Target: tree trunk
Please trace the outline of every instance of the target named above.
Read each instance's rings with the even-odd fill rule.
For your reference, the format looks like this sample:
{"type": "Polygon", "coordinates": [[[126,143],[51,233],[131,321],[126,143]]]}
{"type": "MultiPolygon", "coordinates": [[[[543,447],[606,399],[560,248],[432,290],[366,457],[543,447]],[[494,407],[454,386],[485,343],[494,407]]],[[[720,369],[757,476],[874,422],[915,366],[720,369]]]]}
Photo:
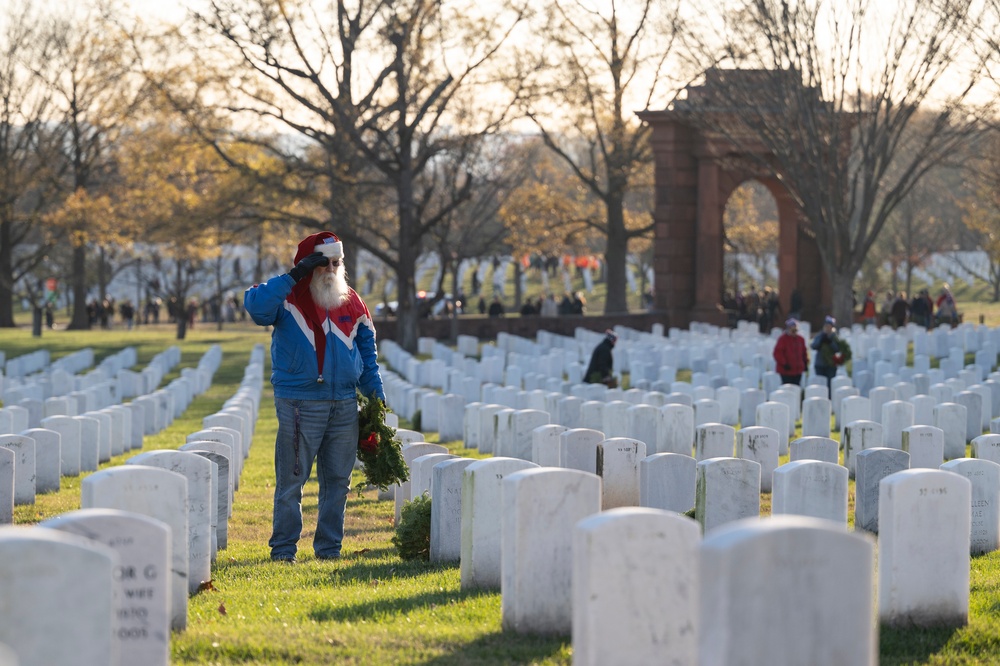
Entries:
{"type": "Polygon", "coordinates": [[[67,330],[90,330],[90,322],[87,310],[87,287],[85,270],[86,266],[86,246],[73,247],[72,258],[72,273],[73,311],[72,317],[67,330]]]}
{"type": "Polygon", "coordinates": [[[222,312],[223,294],[222,271],[222,266],[223,258],[220,256],[216,261],[216,268],[215,272],[216,284],[215,293],[214,306],[217,328],[218,332],[223,330],[223,316],[222,312]]]}
{"type": "Polygon", "coordinates": [[[105,300],[107,295],[107,284],[108,286],[107,267],[106,253],[103,246],[99,247],[98,266],[98,276],[99,298],[102,303],[105,300]]]}
{"type": "Polygon", "coordinates": [[[254,284],[261,284],[264,280],[263,273],[264,251],[263,245],[264,241],[263,226],[258,224],[257,230],[258,232],[257,241],[255,245],[255,259],[252,282],[254,284]]]}
{"type": "Polygon", "coordinates": [[[357,250],[349,251],[345,248],[344,256],[342,260],[344,265],[345,272],[350,282],[356,285],[359,290],[361,286],[361,277],[358,273],[359,258],[357,250]]]}
{"type": "Polygon", "coordinates": [[[0,226],[0,328],[10,328],[15,326],[13,314],[13,273],[11,239],[11,223],[5,220],[0,226]]]}
{"type": "Polygon", "coordinates": [[[522,293],[521,278],[523,271],[522,263],[515,257],[514,264],[514,310],[519,312],[522,305],[522,301],[524,294],[522,293]]]}
{"type": "Polygon", "coordinates": [[[462,304],[464,307],[464,295],[462,291],[461,277],[459,274],[459,268],[461,264],[461,258],[456,258],[451,271],[452,281],[453,310],[457,315],[458,303],[459,299],[462,298],[462,304]]]}
{"type": "Polygon", "coordinates": [[[41,307],[36,304],[33,304],[32,309],[32,337],[42,337],[42,330],[43,312],[41,307]]]}
{"type": "Polygon", "coordinates": [[[187,308],[186,297],[188,285],[184,276],[184,262],[178,259],[175,263],[176,269],[174,292],[177,298],[177,302],[175,315],[176,319],[176,336],[178,340],[182,340],[186,338],[187,324],[187,308]]]}
{"type": "Polygon", "coordinates": [[[413,197],[412,171],[407,170],[400,174],[397,184],[399,216],[399,256],[397,264],[397,343],[404,349],[414,355],[417,351],[417,342],[419,335],[419,314],[417,306],[415,284],[416,252],[412,251],[418,246],[419,238],[417,233],[413,197]]]}
{"type": "Polygon", "coordinates": [[[611,198],[608,203],[608,230],[605,256],[607,283],[607,289],[604,314],[611,314],[628,312],[627,296],[626,265],[628,242],[624,221],[623,205],[620,198],[611,198]]]}
{"type": "Polygon", "coordinates": [[[852,290],[854,276],[857,271],[855,267],[850,266],[829,271],[832,289],[832,305],[833,315],[837,320],[839,326],[849,327],[853,324],[854,318],[852,290]]]}
{"type": "MultiPolygon", "coordinates": [[[[417,350],[418,326],[419,324],[414,285],[413,259],[404,260],[401,255],[399,269],[397,273],[397,342],[403,349],[415,354],[417,350]]],[[[404,255],[409,253],[400,253],[404,255]]]]}

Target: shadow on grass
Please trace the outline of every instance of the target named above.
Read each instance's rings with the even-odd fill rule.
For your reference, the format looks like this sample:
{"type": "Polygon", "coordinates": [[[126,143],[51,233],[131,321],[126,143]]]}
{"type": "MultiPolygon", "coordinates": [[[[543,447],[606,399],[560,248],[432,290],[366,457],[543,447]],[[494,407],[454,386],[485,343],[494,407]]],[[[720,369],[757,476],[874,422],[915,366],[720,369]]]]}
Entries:
{"type": "Polygon", "coordinates": [[[368,620],[382,616],[403,615],[434,606],[443,606],[494,593],[493,591],[471,590],[467,591],[443,590],[439,589],[408,596],[372,600],[344,606],[326,605],[315,607],[309,612],[308,617],[317,622],[340,622],[368,620]]]}
{"type": "Polygon", "coordinates": [[[432,565],[425,562],[408,561],[402,561],[397,558],[385,562],[385,556],[395,556],[395,549],[385,548],[383,549],[373,549],[361,556],[349,555],[337,561],[334,569],[330,572],[340,584],[347,583],[381,581],[385,581],[393,579],[416,578],[449,569],[458,565],[436,564],[432,565]]]}
{"type": "Polygon", "coordinates": [[[570,663],[568,637],[549,637],[514,634],[509,632],[496,632],[483,635],[472,642],[451,646],[447,654],[432,658],[419,663],[423,666],[482,666],[500,664],[531,664],[547,659],[552,659],[558,662],[570,663]]]}
{"type": "Polygon", "coordinates": [[[895,627],[881,626],[880,631],[880,666],[888,666],[898,664],[925,663],[934,655],[942,651],[959,629],[952,627],[928,628],[910,627],[895,627]]]}
{"type": "MultiPolygon", "coordinates": [[[[295,568],[312,567],[310,574],[318,574],[324,579],[331,578],[338,584],[362,582],[384,581],[406,578],[415,578],[457,567],[457,564],[431,564],[421,561],[401,561],[396,556],[396,549],[392,547],[367,548],[362,551],[345,552],[344,557],[335,560],[321,561],[313,557],[311,551],[300,550],[295,568]]],[[[282,563],[273,563],[266,553],[260,556],[252,556],[239,559],[219,559],[215,565],[219,570],[264,567],[274,566],[280,569],[289,565],[282,563]]]]}

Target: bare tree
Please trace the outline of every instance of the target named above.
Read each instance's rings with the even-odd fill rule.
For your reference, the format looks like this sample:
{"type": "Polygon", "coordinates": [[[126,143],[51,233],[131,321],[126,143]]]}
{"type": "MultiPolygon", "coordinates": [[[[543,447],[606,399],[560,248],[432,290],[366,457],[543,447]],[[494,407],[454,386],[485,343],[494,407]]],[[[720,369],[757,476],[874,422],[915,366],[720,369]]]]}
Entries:
{"type": "Polygon", "coordinates": [[[898,3],[879,3],[868,0],[786,2],[782,0],[746,0],[725,16],[722,49],[701,42],[693,49],[708,67],[722,61],[747,71],[709,69],[707,79],[717,94],[689,95],[691,99],[674,107],[707,124],[708,128],[781,181],[807,218],[809,232],[815,235],[823,265],[831,283],[834,315],[846,321],[851,317],[853,279],[884,225],[929,170],[970,139],[981,118],[966,103],[983,73],[984,62],[968,39],[980,18],[981,4],[957,0],[910,0],[898,3]]]}
{"type": "Polygon", "coordinates": [[[591,224],[606,239],[605,254],[607,282],[606,313],[626,312],[626,263],[630,240],[650,233],[652,224],[631,228],[627,225],[626,199],[631,189],[643,186],[641,175],[653,158],[648,141],[648,128],[640,125],[633,112],[667,101],[664,97],[668,82],[663,69],[672,52],[678,25],[677,4],[637,0],[596,5],[582,0],[555,0],[548,5],[547,23],[543,30],[547,48],[537,51],[540,62],[529,59],[520,75],[527,79],[526,89],[533,94],[522,96],[523,111],[536,125],[547,146],[569,165],[576,177],[603,205],[605,215],[591,224]],[[648,84],[639,98],[633,97],[635,89],[648,84]]]}
{"type": "MultiPolygon", "coordinates": [[[[517,142],[511,143],[510,138],[499,137],[477,143],[478,157],[473,162],[475,187],[464,205],[457,208],[429,232],[429,243],[440,257],[441,271],[435,288],[435,296],[424,303],[424,308],[432,308],[435,302],[444,298],[446,278],[450,277],[453,297],[457,299],[463,292],[459,268],[463,261],[495,254],[505,247],[508,234],[499,212],[516,188],[526,177],[528,167],[526,163],[515,158],[519,153],[517,142]]],[[[464,161],[445,161],[440,164],[441,176],[445,189],[457,187],[464,179],[455,170],[469,167],[464,161]]],[[[455,194],[447,191],[444,196],[451,198],[455,194]]],[[[473,294],[465,294],[467,300],[473,294]]]]}
{"type": "Polygon", "coordinates": [[[27,4],[7,6],[0,35],[0,327],[14,327],[13,309],[15,285],[43,260],[49,247],[38,223],[52,196],[52,175],[59,163],[54,134],[46,122],[51,99],[46,83],[49,72],[52,43],[40,19],[27,4]]]}
{"type": "Polygon", "coordinates": [[[212,0],[210,10],[198,16],[200,26],[221,41],[239,69],[232,71],[240,96],[229,110],[254,114],[296,134],[305,144],[318,147],[323,156],[326,219],[316,221],[335,230],[347,243],[366,248],[396,273],[398,293],[399,344],[415,351],[418,332],[415,278],[416,256],[429,230],[440,224],[468,199],[473,183],[471,167],[463,171],[451,198],[444,199],[430,169],[437,157],[497,130],[506,105],[494,97],[486,99],[471,90],[486,79],[486,68],[521,17],[523,8],[506,4],[486,8],[468,0],[427,3],[422,0],[355,2],[336,0],[327,12],[318,5],[292,5],[274,0],[212,0]],[[370,224],[353,198],[353,178],[358,174],[376,175],[395,211],[390,228],[370,224]],[[458,104],[464,98],[478,104],[458,104]]]}
{"type": "Polygon", "coordinates": [[[976,239],[987,258],[987,265],[982,268],[959,263],[966,270],[991,285],[993,302],[1000,301],[1000,152],[1000,132],[995,130],[983,135],[979,155],[968,162],[964,171],[968,177],[969,195],[959,200],[963,222],[976,239]]]}
{"type": "Polygon", "coordinates": [[[882,232],[873,247],[872,253],[890,264],[890,289],[898,291],[897,276],[901,269],[905,275],[903,290],[912,296],[912,280],[914,270],[920,267],[935,253],[945,249],[951,249],[955,241],[956,231],[961,229],[961,208],[957,204],[963,190],[962,175],[957,168],[942,166],[930,171],[918,187],[907,196],[890,216],[882,232]]]}
{"type": "MultiPolygon", "coordinates": [[[[84,7],[79,15],[71,14],[52,19],[54,42],[52,96],[54,109],[62,135],[61,142],[65,163],[64,188],[67,198],[99,200],[108,193],[103,188],[111,184],[114,167],[111,152],[127,122],[142,100],[142,85],[132,68],[132,60],[127,37],[118,26],[115,6],[99,4],[92,7],[84,7]]],[[[113,238],[119,231],[105,216],[64,215],[60,218],[69,224],[62,229],[73,245],[72,268],[73,312],[69,329],[86,329],[91,327],[86,306],[88,247],[100,248],[108,240],[102,236],[102,231],[110,231],[113,238]]],[[[80,205],[77,210],[82,211],[88,208],[80,205]]]]}

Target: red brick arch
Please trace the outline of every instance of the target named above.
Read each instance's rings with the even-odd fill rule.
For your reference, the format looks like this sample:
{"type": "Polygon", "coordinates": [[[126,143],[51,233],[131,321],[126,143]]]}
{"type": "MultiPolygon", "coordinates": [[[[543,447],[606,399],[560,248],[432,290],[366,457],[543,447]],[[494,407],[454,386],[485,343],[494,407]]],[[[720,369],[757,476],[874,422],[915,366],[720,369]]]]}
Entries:
{"type": "Polygon", "coordinates": [[[674,111],[643,111],[639,116],[651,129],[650,139],[655,161],[654,258],[655,288],[654,304],[656,309],[665,314],[669,325],[685,327],[695,320],[724,325],[726,319],[719,307],[723,289],[723,213],[731,193],[745,181],[755,179],[762,183],[775,198],[779,216],[778,287],[782,311],[788,314],[792,291],[798,287],[803,299],[802,318],[817,324],[829,309],[832,298],[814,238],[809,232],[800,210],[779,180],[758,167],[757,156],[739,152],[728,142],[717,137],[710,137],[674,111]]]}

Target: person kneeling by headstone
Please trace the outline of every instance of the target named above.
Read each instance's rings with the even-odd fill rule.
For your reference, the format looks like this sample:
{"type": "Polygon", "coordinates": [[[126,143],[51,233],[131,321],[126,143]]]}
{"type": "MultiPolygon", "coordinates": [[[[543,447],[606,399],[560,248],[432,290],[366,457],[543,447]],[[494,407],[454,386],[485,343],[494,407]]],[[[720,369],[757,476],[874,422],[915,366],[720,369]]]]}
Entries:
{"type": "Polygon", "coordinates": [[[617,336],[612,330],[607,329],[603,340],[593,350],[590,362],[584,375],[584,381],[588,383],[603,383],[612,388],[617,387],[617,381],[612,373],[613,367],[613,355],[612,350],[617,340],[617,336]]]}

